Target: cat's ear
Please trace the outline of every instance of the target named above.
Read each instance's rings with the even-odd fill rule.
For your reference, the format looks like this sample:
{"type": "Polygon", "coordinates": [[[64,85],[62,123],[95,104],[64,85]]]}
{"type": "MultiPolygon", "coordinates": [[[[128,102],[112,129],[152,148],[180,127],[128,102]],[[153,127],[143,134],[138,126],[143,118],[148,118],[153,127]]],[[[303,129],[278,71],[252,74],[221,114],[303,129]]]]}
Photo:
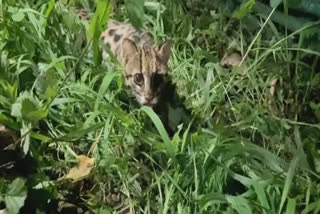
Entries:
{"type": "Polygon", "coordinates": [[[129,59],[137,57],[139,52],[137,47],[135,43],[131,40],[126,38],[127,39],[123,39],[122,45],[123,49],[123,55],[124,61],[126,64],[129,60],[129,59]]]}
{"type": "Polygon", "coordinates": [[[169,59],[171,51],[171,48],[173,44],[174,43],[170,40],[167,41],[162,44],[158,46],[158,53],[160,57],[163,61],[163,62],[167,63],[169,59]]]}

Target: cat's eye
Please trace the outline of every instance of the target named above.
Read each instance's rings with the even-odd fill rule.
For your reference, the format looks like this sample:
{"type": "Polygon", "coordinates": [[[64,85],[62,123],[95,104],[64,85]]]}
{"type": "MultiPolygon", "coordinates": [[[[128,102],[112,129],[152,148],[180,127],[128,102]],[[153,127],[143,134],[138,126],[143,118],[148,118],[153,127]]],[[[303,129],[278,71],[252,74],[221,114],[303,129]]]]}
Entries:
{"type": "Polygon", "coordinates": [[[144,81],[144,79],[143,75],[139,73],[140,74],[135,74],[134,77],[134,82],[138,85],[142,85],[144,81]]]}

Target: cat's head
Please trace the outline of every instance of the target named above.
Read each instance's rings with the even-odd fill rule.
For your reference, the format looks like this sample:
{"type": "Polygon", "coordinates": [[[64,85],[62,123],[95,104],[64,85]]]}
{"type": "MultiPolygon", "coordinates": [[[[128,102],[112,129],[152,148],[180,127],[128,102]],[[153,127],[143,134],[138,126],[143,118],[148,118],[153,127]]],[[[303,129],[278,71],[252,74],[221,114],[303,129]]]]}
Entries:
{"type": "Polygon", "coordinates": [[[171,41],[167,41],[161,45],[147,46],[140,49],[131,39],[124,39],[122,44],[123,50],[123,60],[125,71],[126,84],[132,89],[133,93],[136,97],[137,101],[142,105],[146,105],[152,107],[158,104],[164,88],[168,80],[168,62],[172,45],[171,41]]]}

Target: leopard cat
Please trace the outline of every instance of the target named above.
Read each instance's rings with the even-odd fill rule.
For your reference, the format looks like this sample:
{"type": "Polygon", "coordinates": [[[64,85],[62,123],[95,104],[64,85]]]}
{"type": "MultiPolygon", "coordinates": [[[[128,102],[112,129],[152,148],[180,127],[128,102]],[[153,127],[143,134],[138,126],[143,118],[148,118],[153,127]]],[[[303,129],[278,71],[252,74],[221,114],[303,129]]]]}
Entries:
{"type": "Polygon", "coordinates": [[[107,28],[101,35],[102,42],[106,44],[124,67],[125,73],[125,84],[130,87],[137,100],[140,105],[146,105],[150,107],[156,106],[160,101],[169,78],[168,77],[168,62],[170,55],[172,45],[172,41],[167,41],[160,45],[156,45],[146,30],[136,28],[130,24],[126,23],[121,23],[111,19],[108,22],[107,28]]]}

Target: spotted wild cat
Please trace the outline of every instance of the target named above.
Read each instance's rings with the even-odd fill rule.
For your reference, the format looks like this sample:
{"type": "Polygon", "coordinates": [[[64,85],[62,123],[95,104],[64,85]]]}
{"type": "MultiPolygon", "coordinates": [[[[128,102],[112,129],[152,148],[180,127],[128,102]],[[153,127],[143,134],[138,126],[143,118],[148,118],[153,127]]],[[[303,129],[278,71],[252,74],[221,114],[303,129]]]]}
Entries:
{"type": "Polygon", "coordinates": [[[110,19],[106,30],[102,33],[101,37],[104,43],[105,43],[109,46],[111,51],[123,65],[125,69],[125,83],[130,87],[138,102],[142,105],[146,105],[152,107],[158,104],[162,94],[161,94],[168,81],[168,62],[172,45],[173,44],[169,41],[157,46],[146,31],[141,29],[137,29],[130,24],[118,22],[110,19]]]}

